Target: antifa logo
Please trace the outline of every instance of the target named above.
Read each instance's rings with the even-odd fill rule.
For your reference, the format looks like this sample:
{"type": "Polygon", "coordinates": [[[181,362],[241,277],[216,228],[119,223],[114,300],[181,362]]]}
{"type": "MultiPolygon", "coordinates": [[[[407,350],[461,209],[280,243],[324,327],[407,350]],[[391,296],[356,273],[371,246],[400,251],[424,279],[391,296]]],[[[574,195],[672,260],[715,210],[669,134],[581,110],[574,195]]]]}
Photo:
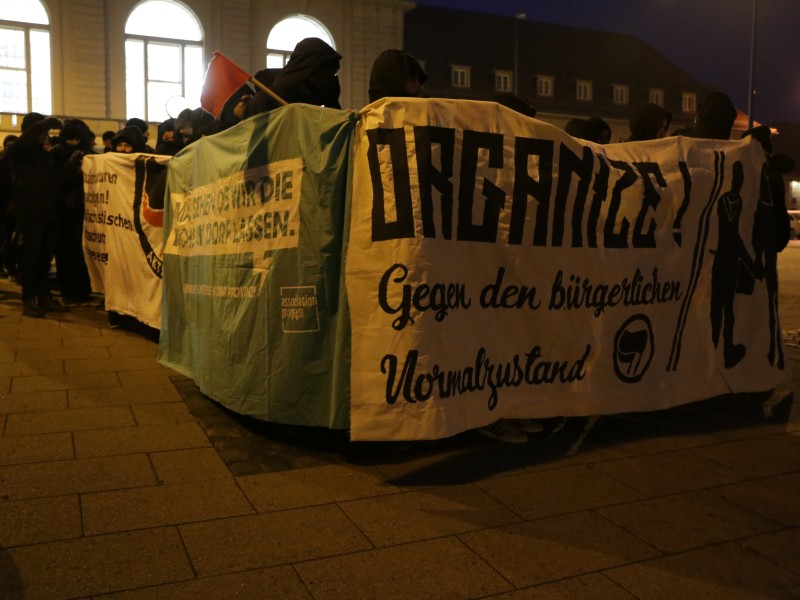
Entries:
{"type": "Polygon", "coordinates": [[[642,314],[638,314],[629,318],[616,333],[614,340],[614,353],[613,360],[615,373],[620,380],[627,383],[634,383],[640,381],[648,369],[652,360],[654,352],[654,339],[652,327],[648,318],[642,314]]]}
{"type": "Polygon", "coordinates": [[[135,162],[135,184],[133,210],[134,216],[134,226],[139,238],[140,243],[148,264],[157,277],[162,278],[163,261],[155,250],[153,242],[160,246],[160,239],[163,223],[164,198],[166,185],[167,165],[158,162],[155,158],[146,156],[138,156],[135,162]],[[151,239],[151,235],[155,235],[157,230],[158,240],[151,239]]]}

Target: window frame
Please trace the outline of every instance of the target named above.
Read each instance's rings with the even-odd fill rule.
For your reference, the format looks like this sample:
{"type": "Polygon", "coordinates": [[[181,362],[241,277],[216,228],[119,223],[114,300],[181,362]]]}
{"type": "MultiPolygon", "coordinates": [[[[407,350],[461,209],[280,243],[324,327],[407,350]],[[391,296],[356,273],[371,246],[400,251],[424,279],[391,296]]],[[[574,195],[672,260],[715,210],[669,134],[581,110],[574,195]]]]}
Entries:
{"type": "Polygon", "coordinates": [[[536,86],[537,96],[544,97],[554,97],[554,77],[546,75],[536,75],[536,86]]]}
{"type": "MultiPolygon", "coordinates": [[[[148,122],[160,122],[171,116],[165,106],[157,110],[152,106],[156,99],[151,99],[151,84],[175,83],[180,85],[180,96],[184,98],[187,106],[199,106],[200,89],[196,90],[197,98],[187,99],[187,91],[189,75],[187,48],[200,53],[200,69],[193,72],[199,76],[198,82],[202,85],[205,62],[205,36],[199,19],[193,11],[182,3],[171,0],[166,0],[179,7],[196,23],[200,32],[201,40],[195,40],[168,38],[131,33],[126,33],[124,38],[125,82],[125,110],[126,118],[141,118],[148,122]],[[179,48],[180,64],[177,81],[151,78],[149,71],[150,45],[157,46],[171,46],[179,48]],[[143,80],[129,88],[130,78],[129,69],[133,66],[129,54],[128,42],[142,43],[142,54],[139,58],[143,66],[142,72],[143,80]],[[139,111],[139,107],[131,108],[133,96],[143,99],[143,115],[139,111]]],[[[144,3],[139,3],[131,10],[125,23],[126,28],[131,15],[144,3]]]]}
{"type": "Polygon", "coordinates": [[[577,79],[576,82],[576,95],[575,93],[576,100],[583,102],[591,102],[593,99],[593,82],[590,80],[577,79]],[[585,93],[582,93],[582,90],[585,90],[585,93]]]}
{"type": "MultiPolygon", "coordinates": [[[[24,114],[34,111],[50,115],[53,111],[53,86],[51,25],[49,21],[45,24],[40,23],[0,20],[0,30],[22,32],[23,38],[24,66],[20,68],[11,66],[1,68],[11,73],[24,73],[25,79],[25,94],[24,99],[25,109],[17,110],[20,106],[13,109],[3,111],[14,114],[24,114]],[[32,40],[32,34],[43,34],[47,36],[47,72],[39,71],[39,66],[35,67],[33,58],[34,52],[32,40]],[[41,89],[41,96],[37,97],[37,88],[46,81],[47,85],[41,89]]],[[[22,102],[22,98],[11,98],[14,100],[18,99],[22,102]]],[[[0,99],[5,98],[1,94],[0,99]]]]}
{"type": "Polygon", "coordinates": [[[629,85],[623,84],[613,84],[612,89],[612,100],[613,104],[620,106],[624,106],[629,105],[630,101],[630,90],[629,85]]]}
{"type": "Polygon", "coordinates": [[[471,86],[471,67],[467,65],[451,65],[451,74],[450,81],[452,87],[462,89],[469,89],[471,86]],[[458,83],[457,80],[457,74],[463,75],[463,83],[462,81],[462,77],[458,77],[458,83]]]}
{"type": "Polygon", "coordinates": [[[696,113],[697,109],[697,94],[693,92],[682,92],[682,96],[681,107],[683,113],[692,114],[696,113]]]}
{"type": "Polygon", "coordinates": [[[650,88],[649,90],[648,99],[650,103],[655,104],[663,108],[664,106],[664,94],[665,92],[663,88],[650,88]]]}
{"type": "Polygon", "coordinates": [[[505,70],[495,70],[494,75],[494,89],[498,92],[513,92],[513,72],[505,70]],[[505,81],[505,85],[501,85],[501,81],[505,81]]]}

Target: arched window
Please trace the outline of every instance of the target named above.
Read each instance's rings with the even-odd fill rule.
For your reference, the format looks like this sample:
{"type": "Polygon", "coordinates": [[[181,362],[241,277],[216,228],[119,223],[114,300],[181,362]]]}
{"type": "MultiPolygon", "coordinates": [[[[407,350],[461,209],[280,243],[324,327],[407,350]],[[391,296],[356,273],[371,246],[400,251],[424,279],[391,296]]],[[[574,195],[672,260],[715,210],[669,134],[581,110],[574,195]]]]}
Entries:
{"type": "Polygon", "coordinates": [[[139,117],[151,122],[162,121],[168,119],[167,104],[193,108],[198,107],[205,69],[202,44],[203,34],[198,20],[186,7],[172,0],[145,0],[132,11],[125,25],[126,85],[126,118],[139,117]]]}
{"type": "Polygon", "coordinates": [[[33,111],[48,114],[52,111],[49,19],[46,10],[39,0],[16,0],[0,2],[0,104],[2,111],[21,114],[33,111]]]}
{"type": "Polygon", "coordinates": [[[282,68],[287,62],[292,51],[298,42],[309,37],[318,37],[335,49],[335,44],[331,34],[322,23],[310,17],[303,15],[293,15],[282,20],[273,27],[267,38],[267,52],[266,67],[271,68],[282,68]]]}

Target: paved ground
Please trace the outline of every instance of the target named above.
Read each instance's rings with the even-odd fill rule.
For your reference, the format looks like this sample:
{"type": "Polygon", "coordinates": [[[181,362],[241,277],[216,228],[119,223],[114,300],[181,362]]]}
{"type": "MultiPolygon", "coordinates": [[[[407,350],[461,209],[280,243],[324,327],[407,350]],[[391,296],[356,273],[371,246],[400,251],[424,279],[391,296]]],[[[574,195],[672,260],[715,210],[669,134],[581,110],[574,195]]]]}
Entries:
{"type": "MultiPolygon", "coordinates": [[[[436,443],[350,444],[342,433],[312,428],[283,427],[246,420],[223,409],[199,393],[192,381],[158,365],[155,344],[139,335],[106,327],[105,314],[87,306],[43,321],[22,318],[15,286],[0,280],[8,298],[0,303],[0,598],[205,599],[415,599],[442,598],[552,599],[800,598],[800,409],[792,395],[800,380],[774,394],[729,396],[661,412],[603,417],[587,432],[588,419],[554,420],[525,446],[494,443],[469,433],[436,443]]],[[[793,345],[800,336],[800,248],[791,247],[781,257],[783,327],[793,345]]],[[[800,372],[800,348],[788,346],[791,368],[800,372]]]]}

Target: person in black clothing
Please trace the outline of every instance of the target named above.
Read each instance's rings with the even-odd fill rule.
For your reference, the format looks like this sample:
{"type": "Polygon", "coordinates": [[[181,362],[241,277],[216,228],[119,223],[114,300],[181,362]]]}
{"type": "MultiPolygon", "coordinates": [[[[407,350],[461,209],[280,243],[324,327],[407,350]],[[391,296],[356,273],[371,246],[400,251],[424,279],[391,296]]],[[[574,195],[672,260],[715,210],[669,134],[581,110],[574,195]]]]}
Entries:
{"type": "Polygon", "coordinates": [[[691,131],[684,133],[687,137],[726,140],[730,138],[732,127],[738,113],[730,98],[724,92],[712,92],[703,101],[699,107],[691,131]]]}
{"type": "Polygon", "coordinates": [[[131,118],[125,123],[125,127],[129,127],[133,126],[138,128],[142,133],[144,144],[144,150],[141,152],[153,153],[156,151],[148,144],[149,134],[149,127],[147,123],[142,119],[136,118],[131,118]]]}
{"type": "Polygon", "coordinates": [[[61,166],[61,194],[62,200],[58,208],[59,228],[55,251],[57,279],[63,301],[68,305],[82,305],[90,302],[91,284],[83,253],[82,241],[83,231],[84,203],[83,176],[81,168],[83,155],[94,153],[94,134],[84,122],[78,119],[65,121],[60,134],[60,143],[51,150],[57,161],[61,166]]]}
{"type": "Polygon", "coordinates": [[[140,128],[135,126],[128,126],[120,130],[115,136],[112,141],[112,151],[124,153],[133,153],[146,152],[145,147],[145,141],[140,128]]]}
{"type": "Polygon", "coordinates": [[[419,96],[428,77],[426,73],[415,57],[401,50],[395,49],[389,49],[380,53],[372,65],[369,82],[369,102],[374,102],[383,97],[412,97],[419,96]]]}
{"type": "Polygon", "coordinates": [[[671,121],[672,115],[663,108],[653,103],[641,103],[634,108],[630,117],[629,124],[631,134],[628,141],[642,141],[660,139],[666,136],[671,121]]]}
{"type": "Polygon", "coordinates": [[[103,150],[104,153],[108,152],[113,151],[112,145],[112,141],[116,134],[114,131],[108,130],[102,134],[103,150]]]}
{"type": "Polygon", "coordinates": [[[253,89],[247,84],[245,84],[230,96],[224,105],[219,116],[211,121],[196,128],[190,141],[195,141],[205,136],[216,134],[229,128],[239,123],[242,119],[245,110],[250,100],[253,96],[253,89]]]}
{"type": "Polygon", "coordinates": [[[20,273],[24,316],[40,318],[47,312],[63,312],[69,310],[52,297],[49,286],[49,273],[58,231],[57,210],[60,194],[60,170],[55,156],[45,150],[49,129],[61,129],[61,122],[57,119],[36,113],[29,113],[22,119],[20,139],[7,150],[12,177],[10,202],[21,244],[20,273]]]}
{"type": "MultiPolygon", "coordinates": [[[[318,38],[305,38],[298,43],[290,56],[289,60],[276,76],[270,89],[287,103],[303,103],[339,109],[340,84],[337,75],[340,66],[341,56],[330,45],[318,38]]],[[[278,108],[282,105],[261,89],[254,95],[244,114],[245,118],[278,108]]]]}

